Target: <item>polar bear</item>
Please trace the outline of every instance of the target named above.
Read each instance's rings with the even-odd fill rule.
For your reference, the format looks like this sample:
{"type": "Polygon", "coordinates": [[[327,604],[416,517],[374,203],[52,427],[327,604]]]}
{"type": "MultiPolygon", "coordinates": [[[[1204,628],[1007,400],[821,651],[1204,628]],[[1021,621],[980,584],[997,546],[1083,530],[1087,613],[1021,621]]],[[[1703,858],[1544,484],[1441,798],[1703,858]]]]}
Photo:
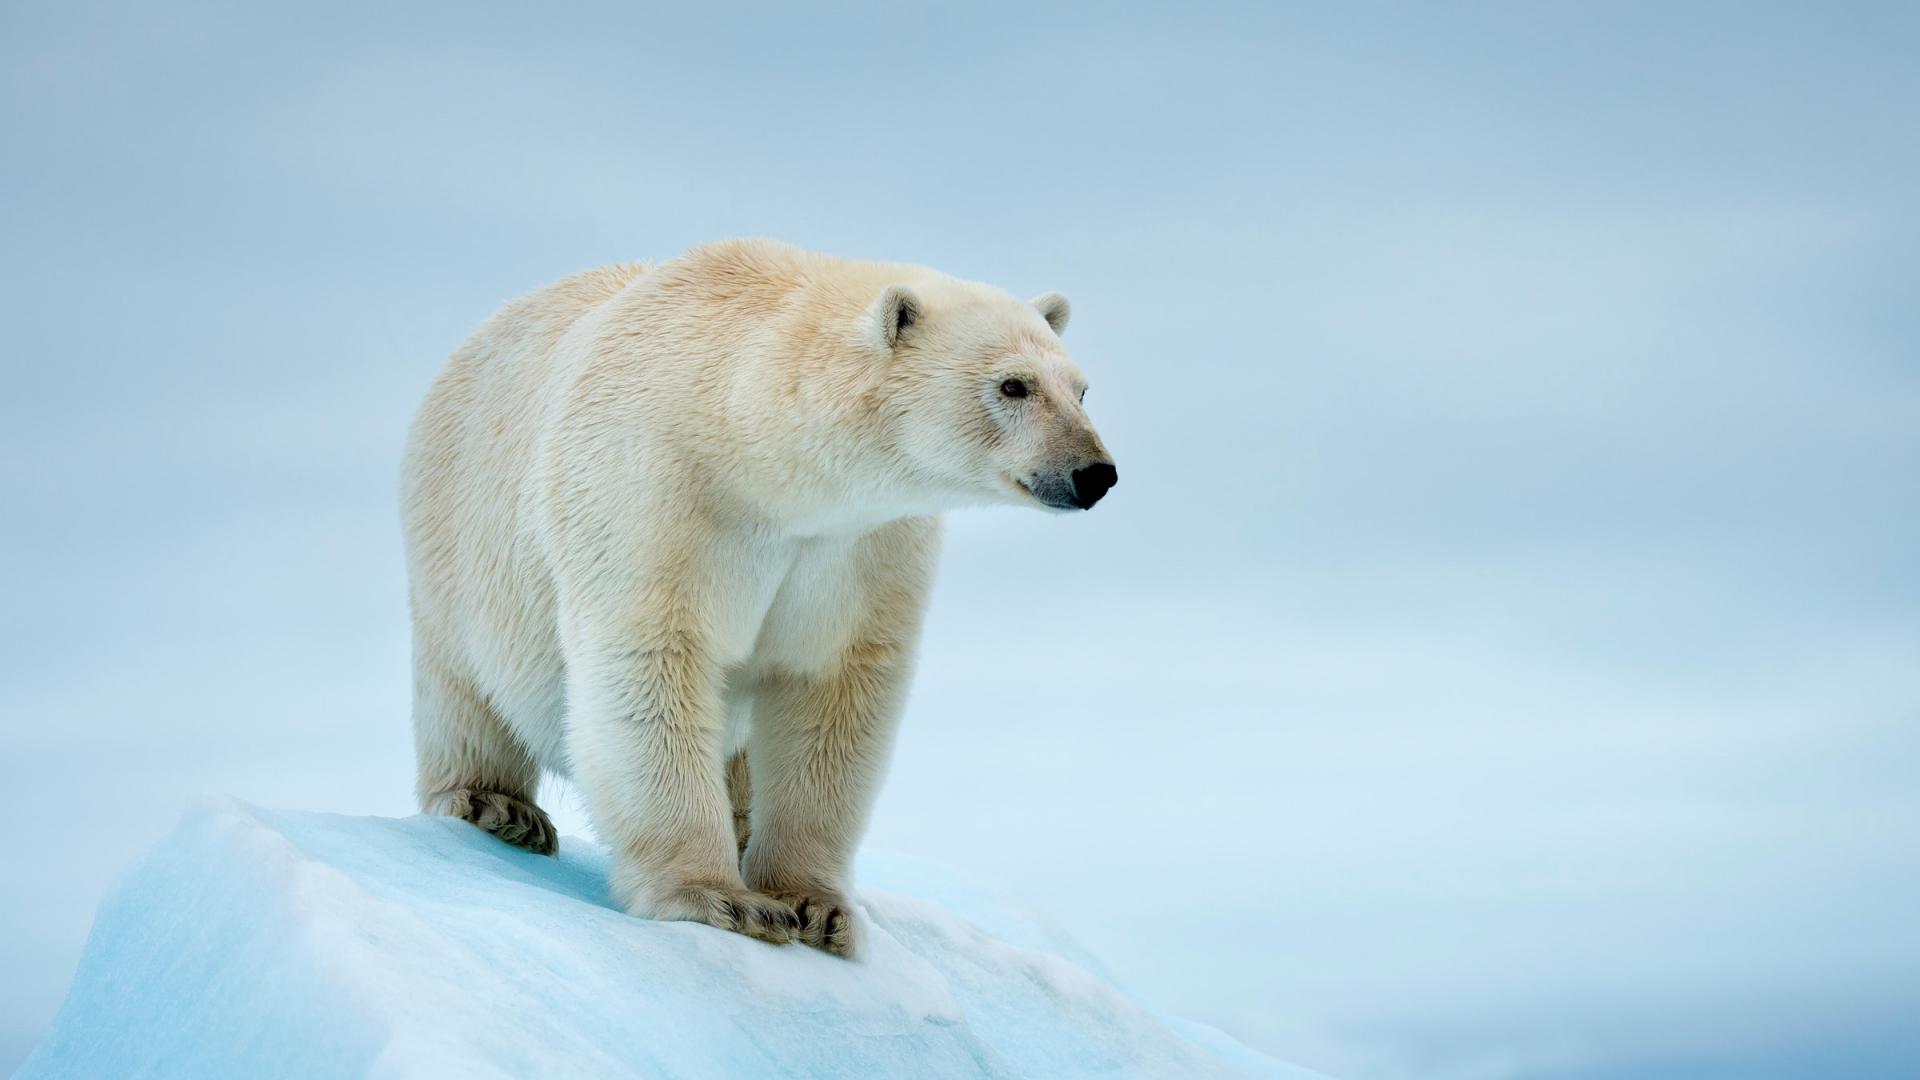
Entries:
{"type": "Polygon", "coordinates": [[[418,797],[425,812],[463,818],[516,846],[552,854],[556,831],[533,800],[543,770],[574,780],[614,858],[611,887],[629,912],[658,919],[693,920],[773,942],[800,941],[845,956],[853,951],[850,864],[874,800],[904,702],[937,555],[942,511],[998,502],[1059,510],[1090,509],[1117,481],[1115,466],[1082,405],[1087,382],[1060,342],[1070,305],[1056,292],[1029,301],[920,267],[841,260],[762,240],[705,245],[660,265],[618,265],[580,273],[505,305],[450,357],[412,426],[402,482],[414,641],[418,797]]]}

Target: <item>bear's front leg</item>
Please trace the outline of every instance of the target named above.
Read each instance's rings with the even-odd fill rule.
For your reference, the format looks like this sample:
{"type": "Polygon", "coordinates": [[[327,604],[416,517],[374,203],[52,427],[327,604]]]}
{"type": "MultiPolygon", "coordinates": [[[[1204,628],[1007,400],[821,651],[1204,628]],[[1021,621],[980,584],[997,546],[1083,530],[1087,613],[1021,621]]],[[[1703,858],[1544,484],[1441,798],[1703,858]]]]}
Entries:
{"type": "Polygon", "coordinates": [[[722,755],[723,715],[719,670],[697,624],[677,617],[694,608],[675,602],[654,602],[618,618],[576,610],[563,617],[563,641],[568,663],[568,748],[573,770],[604,840],[613,847],[612,893],[632,913],[657,919],[697,921],[774,943],[795,939],[801,923],[791,904],[746,887],[742,880],[722,755]]]}
{"type": "Polygon", "coordinates": [[[792,906],[799,918],[802,942],[847,957],[856,947],[850,900],[852,861],[885,770],[911,667],[911,640],[863,645],[850,649],[834,671],[819,677],[780,675],[767,681],[756,696],[754,730],[748,746],[753,782],[753,828],[743,863],[747,884],[792,906]]]}

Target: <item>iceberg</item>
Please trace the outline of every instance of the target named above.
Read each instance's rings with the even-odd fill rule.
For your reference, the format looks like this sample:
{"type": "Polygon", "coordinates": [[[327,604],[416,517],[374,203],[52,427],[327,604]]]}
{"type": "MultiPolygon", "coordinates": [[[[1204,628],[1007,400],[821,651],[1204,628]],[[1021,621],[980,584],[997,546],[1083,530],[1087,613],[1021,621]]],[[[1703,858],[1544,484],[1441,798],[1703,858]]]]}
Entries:
{"type": "Polygon", "coordinates": [[[774,946],[698,925],[637,919],[616,908],[607,891],[608,852],[581,838],[566,838],[556,859],[527,854],[457,820],[423,817],[392,819],[264,810],[229,799],[198,804],[102,903],[72,986],[52,1027],[16,1075],[23,1077],[703,1077],[905,1077],[1250,1076],[1304,1080],[1318,1075],[1263,1056],[1216,1030],[1160,1013],[1115,985],[1089,955],[1040,913],[1004,892],[924,859],[872,850],[861,854],[856,912],[862,952],[850,961],[796,945],[774,946]]]}

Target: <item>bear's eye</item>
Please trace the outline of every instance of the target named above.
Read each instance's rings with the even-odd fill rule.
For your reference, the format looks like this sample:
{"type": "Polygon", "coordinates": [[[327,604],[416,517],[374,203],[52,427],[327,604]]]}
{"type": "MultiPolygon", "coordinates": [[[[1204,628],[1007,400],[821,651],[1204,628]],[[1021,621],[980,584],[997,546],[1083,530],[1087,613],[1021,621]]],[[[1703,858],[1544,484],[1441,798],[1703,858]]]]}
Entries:
{"type": "Polygon", "coordinates": [[[1029,392],[1026,383],[1019,379],[1008,379],[1001,384],[1000,389],[1003,395],[1009,398],[1025,398],[1029,392]]]}

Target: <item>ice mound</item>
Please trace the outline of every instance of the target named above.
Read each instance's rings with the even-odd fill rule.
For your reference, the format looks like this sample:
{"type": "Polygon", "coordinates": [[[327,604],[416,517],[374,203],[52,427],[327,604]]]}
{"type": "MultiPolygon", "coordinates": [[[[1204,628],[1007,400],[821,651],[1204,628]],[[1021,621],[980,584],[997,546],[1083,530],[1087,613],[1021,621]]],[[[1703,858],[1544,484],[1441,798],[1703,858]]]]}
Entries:
{"type": "Polygon", "coordinates": [[[1256,1076],[1302,1078],[1316,1075],[1257,1054],[1215,1030],[1152,1012],[1112,984],[1082,950],[1022,903],[925,860],[868,851],[858,873],[862,956],[849,962],[798,946],[775,947],[697,925],[640,920],[615,909],[606,889],[607,852],[583,839],[567,838],[557,860],[520,852],[459,821],[435,818],[382,819],[261,810],[229,800],[199,806],[102,904],[67,1001],[19,1077],[497,1076],[888,1077],[1256,1076]]]}

